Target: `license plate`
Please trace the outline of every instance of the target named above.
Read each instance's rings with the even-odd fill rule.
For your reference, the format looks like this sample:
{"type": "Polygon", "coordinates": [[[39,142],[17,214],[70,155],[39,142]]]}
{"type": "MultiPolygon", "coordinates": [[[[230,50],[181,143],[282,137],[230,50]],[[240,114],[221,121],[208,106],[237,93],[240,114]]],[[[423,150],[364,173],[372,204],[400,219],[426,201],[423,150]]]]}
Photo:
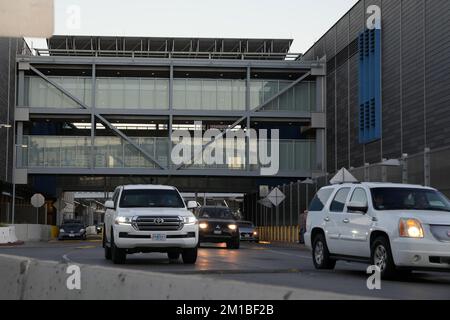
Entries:
{"type": "Polygon", "coordinates": [[[246,233],[245,238],[249,238],[250,236],[251,235],[247,234],[246,233]]]}
{"type": "Polygon", "coordinates": [[[222,233],[223,232],[219,230],[215,230],[214,233],[216,235],[221,235],[222,233]]]}
{"type": "Polygon", "coordinates": [[[152,240],[157,241],[166,241],[167,237],[165,234],[153,234],[152,236],[152,240]]]}
{"type": "Polygon", "coordinates": [[[75,235],[74,234],[70,234],[69,237],[75,237],[75,235]]]}

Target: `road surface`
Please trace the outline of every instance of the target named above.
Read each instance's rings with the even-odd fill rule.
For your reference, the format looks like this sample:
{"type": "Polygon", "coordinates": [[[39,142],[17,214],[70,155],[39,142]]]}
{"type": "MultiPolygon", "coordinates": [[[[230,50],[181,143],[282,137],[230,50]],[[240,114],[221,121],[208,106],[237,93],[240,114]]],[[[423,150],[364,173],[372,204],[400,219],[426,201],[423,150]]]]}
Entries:
{"type": "Polygon", "coordinates": [[[180,260],[176,262],[169,262],[166,254],[157,253],[128,255],[126,265],[117,266],[104,259],[103,252],[100,241],[92,240],[88,241],[49,242],[31,243],[15,247],[0,247],[0,254],[18,255],[42,260],[61,261],[92,265],[124,268],[134,270],[169,273],[181,275],[186,274],[200,275],[204,277],[224,279],[231,279],[251,283],[267,284],[355,295],[364,298],[408,299],[450,299],[450,273],[420,272],[415,272],[408,278],[396,281],[383,281],[381,290],[368,290],[366,284],[368,276],[366,272],[367,265],[343,262],[338,262],[335,271],[318,271],[314,269],[310,253],[304,247],[297,245],[257,244],[242,244],[240,250],[228,250],[222,245],[201,245],[197,265],[184,265],[180,260]]]}

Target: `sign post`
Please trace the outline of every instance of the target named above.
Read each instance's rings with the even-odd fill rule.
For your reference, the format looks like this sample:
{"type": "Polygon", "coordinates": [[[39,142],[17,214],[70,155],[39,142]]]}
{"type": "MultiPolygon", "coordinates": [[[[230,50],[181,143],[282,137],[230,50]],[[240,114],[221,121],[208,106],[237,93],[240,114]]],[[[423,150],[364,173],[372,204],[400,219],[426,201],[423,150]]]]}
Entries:
{"type": "Polygon", "coordinates": [[[45,199],[43,195],[41,194],[34,194],[31,199],[31,202],[32,206],[36,208],[36,212],[37,224],[39,224],[39,208],[43,206],[45,203],[45,199]]]}

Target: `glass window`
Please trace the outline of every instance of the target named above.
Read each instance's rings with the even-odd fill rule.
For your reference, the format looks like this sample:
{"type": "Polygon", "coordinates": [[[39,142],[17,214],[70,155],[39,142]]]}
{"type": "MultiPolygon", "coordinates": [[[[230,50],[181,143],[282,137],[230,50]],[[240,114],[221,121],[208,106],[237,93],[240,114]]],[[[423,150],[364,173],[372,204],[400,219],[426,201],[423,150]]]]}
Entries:
{"type": "Polygon", "coordinates": [[[121,195],[120,206],[122,208],[184,208],[185,206],[183,201],[178,192],[174,190],[161,190],[143,189],[141,190],[124,190],[121,195]]]}
{"type": "Polygon", "coordinates": [[[356,188],[353,193],[351,198],[350,202],[367,203],[367,197],[366,192],[364,189],[360,188],[356,188]]]}
{"type": "Polygon", "coordinates": [[[219,219],[230,220],[234,220],[234,216],[232,210],[226,207],[220,208],[222,207],[205,207],[200,210],[199,218],[208,219],[219,219]]]}
{"type": "Polygon", "coordinates": [[[174,107],[180,109],[186,109],[187,104],[186,101],[186,93],[187,95],[186,88],[186,80],[184,79],[176,79],[178,80],[174,80],[174,88],[173,86],[174,93],[173,91],[174,96],[173,97],[174,99],[173,104],[174,102],[174,107]]]}
{"type": "Polygon", "coordinates": [[[372,188],[371,192],[374,209],[383,211],[390,210],[418,210],[439,211],[450,212],[450,201],[442,194],[434,190],[414,188],[372,188]]]}
{"type": "Polygon", "coordinates": [[[186,86],[186,99],[187,107],[192,110],[201,110],[202,88],[202,84],[201,80],[188,80],[186,86]]]}
{"type": "Polygon", "coordinates": [[[333,192],[334,190],[331,188],[325,188],[327,189],[322,189],[318,191],[316,195],[312,201],[308,210],[310,212],[318,211],[322,211],[333,192]]]}
{"type": "Polygon", "coordinates": [[[155,86],[156,92],[156,109],[168,109],[169,90],[168,89],[169,84],[168,80],[158,79],[160,80],[156,80],[156,88],[155,86]]]}
{"type": "Polygon", "coordinates": [[[343,212],[345,206],[346,200],[350,191],[350,188],[342,188],[337,192],[335,197],[332,202],[330,206],[330,211],[333,212],[343,212]]]}
{"type": "Polygon", "coordinates": [[[142,108],[148,108],[146,109],[154,108],[156,104],[155,101],[156,98],[155,93],[155,80],[153,79],[140,79],[140,104],[142,108]]]}
{"type": "Polygon", "coordinates": [[[219,110],[231,110],[232,108],[232,84],[231,80],[218,80],[217,83],[217,106],[219,110]]]}
{"type": "Polygon", "coordinates": [[[216,110],[217,108],[217,85],[215,80],[205,80],[203,81],[202,102],[202,109],[205,110],[216,110]]]}
{"type": "Polygon", "coordinates": [[[140,100],[139,102],[140,97],[139,92],[140,88],[139,87],[139,79],[131,78],[125,78],[124,80],[125,84],[124,97],[124,107],[127,108],[132,108],[137,109],[140,105],[140,100]]]}

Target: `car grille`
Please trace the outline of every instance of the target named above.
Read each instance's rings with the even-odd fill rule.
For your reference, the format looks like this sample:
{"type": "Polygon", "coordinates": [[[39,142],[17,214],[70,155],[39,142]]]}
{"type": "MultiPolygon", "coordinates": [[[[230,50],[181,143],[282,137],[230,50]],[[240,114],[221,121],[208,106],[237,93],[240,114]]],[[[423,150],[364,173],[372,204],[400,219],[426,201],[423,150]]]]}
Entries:
{"type": "Polygon", "coordinates": [[[430,228],[433,235],[436,239],[442,242],[450,242],[450,226],[440,225],[431,225],[430,228]]]}
{"type": "Polygon", "coordinates": [[[142,231],[175,231],[179,230],[183,227],[183,223],[180,217],[175,217],[160,216],[156,217],[144,217],[140,216],[133,219],[133,225],[137,230],[142,231]]]}

